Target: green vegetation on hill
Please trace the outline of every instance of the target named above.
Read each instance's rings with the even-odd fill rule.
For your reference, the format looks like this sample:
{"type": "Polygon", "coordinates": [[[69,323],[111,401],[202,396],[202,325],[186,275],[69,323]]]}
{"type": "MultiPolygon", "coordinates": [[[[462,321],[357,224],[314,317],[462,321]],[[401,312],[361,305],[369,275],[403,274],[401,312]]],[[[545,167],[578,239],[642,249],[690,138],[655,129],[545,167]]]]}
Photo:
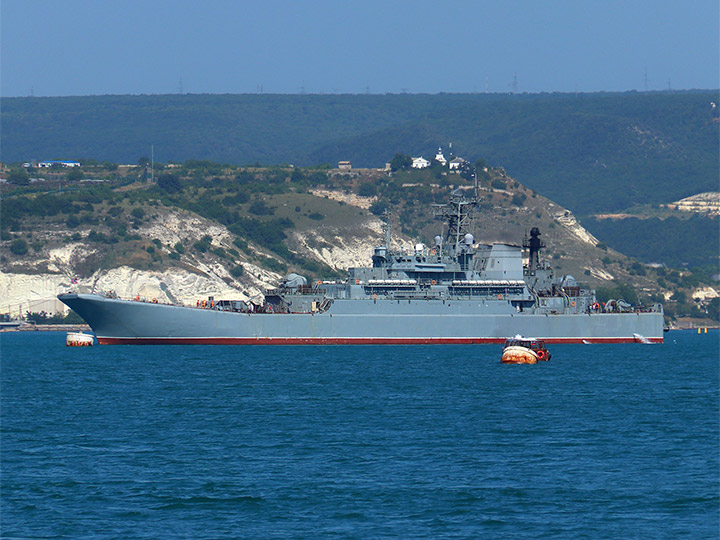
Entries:
{"type": "Polygon", "coordinates": [[[154,145],[156,157],[164,161],[180,161],[192,158],[244,165],[253,163],[309,165],[350,159],[354,166],[380,167],[397,152],[431,158],[440,145],[447,152],[450,141],[456,154],[472,161],[482,156],[492,165],[505,167],[512,177],[581,215],[598,212],[620,210],[647,203],[667,203],[699,192],[716,190],[719,173],[718,122],[709,105],[718,101],[717,91],[687,92],[505,95],[497,94],[382,95],[208,95],[108,96],[52,98],[2,98],[2,155],[6,163],[55,158],[80,159],[88,156],[123,163],[134,163],[154,145]]]}
{"type": "Polygon", "coordinates": [[[717,265],[720,245],[720,231],[718,227],[718,220],[699,215],[694,215],[685,220],[676,217],[641,219],[636,218],[618,219],[587,219],[583,221],[584,226],[594,235],[618,251],[632,256],[646,263],[660,263],[675,267],[689,266],[696,267],[712,264],[717,265]]]}
{"type": "MultiPolygon", "coordinates": [[[[280,273],[296,270],[312,278],[338,276],[336,272],[307,251],[327,248],[335,235],[366,227],[370,213],[377,215],[390,208],[394,230],[420,241],[427,241],[442,230],[433,215],[432,204],[446,202],[454,188],[472,186],[471,174],[453,172],[436,164],[424,170],[408,169],[406,156],[400,154],[392,161],[400,167],[393,172],[370,170],[348,173],[336,170],[291,167],[243,168],[192,159],[180,165],[155,164],[155,183],[149,183],[145,166],[126,167],[91,165],[84,168],[82,178],[92,169],[93,176],[108,179],[100,183],[69,179],[65,169],[42,171],[45,181],[0,184],[4,207],[0,217],[0,238],[3,250],[0,262],[2,272],[33,273],[50,271],[48,258],[38,266],[32,262],[65,243],[81,243],[89,247],[87,256],[74,260],[66,271],[85,278],[96,271],[125,265],[142,270],[162,270],[174,265],[201,273],[207,265],[225,267],[227,283],[247,281],[246,262],[280,273]],[[206,230],[193,230],[171,239],[154,238],[168,216],[180,213],[180,209],[224,226],[234,237],[219,245],[206,230]],[[369,211],[309,191],[330,189],[347,196],[374,197],[369,211]],[[330,236],[317,233],[324,228],[330,236]]],[[[602,242],[596,246],[578,241],[576,237],[560,230],[562,213],[550,201],[506,175],[505,170],[489,168],[479,174],[480,206],[475,227],[479,240],[518,243],[531,226],[540,226],[549,247],[543,255],[552,260],[557,272],[591,280],[602,272],[620,279],[598,290],[601,297],[621,297],[646,303],[664,300],[661,291],[671,298],[667,311],[675,316],[690,315],[699,316],[714,307],[694,302],[688,293],[700,284],[712,284],[717,268],[718,238],[716,221],[706,217],[624,220],[626,229],[617,228],[621,221],[591,220],[591,230],[602,242]],[[672,266],[689,265],[681,271],[645,267],[640,261],[659,262],[672,266]],[[611,248],[633,256],[629,261],[611,248]],[[642,293],[630,292],[629,281],[642,293]],[[630,222],[633,234],[626,233],[630,222]]],[[[30,178],[39,172],[30,168],[30,178]]]]}

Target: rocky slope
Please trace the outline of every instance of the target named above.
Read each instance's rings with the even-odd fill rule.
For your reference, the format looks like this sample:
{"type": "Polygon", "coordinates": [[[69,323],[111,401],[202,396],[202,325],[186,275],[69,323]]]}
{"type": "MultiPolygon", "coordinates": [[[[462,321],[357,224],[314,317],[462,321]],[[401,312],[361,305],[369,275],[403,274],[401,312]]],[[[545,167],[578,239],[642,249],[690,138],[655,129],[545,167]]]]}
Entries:
{"type": "MultiPolygon", "coordinates": [[[[157,206],[149,209],[147,218],[133,230],[134,241],[111,245],[86,240],[98,225],[82,225],[70,231],[61,224],[35,229],[28,241],[43,246],[22,255],[13,255],[6,250],[0,274],[0,313],[48,312],[56,313],[65,308],[54,299],[58,293],[70,290],[112,292],[123,298],[156,299],[160,302],[191,304],[206,297],[246,299],[258,297],[265,290],[278,284],[284,272],[265,263],[278,259],[276,253],[248,240],[245,249],[237,249],[237,236],[221,224],[188,211],[170,207],[157,206]],[[211,238],[206,250],[192,249],[203,237],[211,238]],[[180,254],[172,247],[178,245],[187,246],[180,254]]],[[[481,195],[483,203],[477,222],[477,241],[520,243],[523,235],[531,226],[540,225],[548,245],[547,256],[553,258],[559,273],[571,273],[582,281],[597,285],[628,277],[625,257],[597,246],[597,240],[583,228],[569,211],[535,194],[527,197],[523,205],[506,205],[509,199],[526,188],[516,184],[507,190],[485,188],[481,195]],[[603,262],[609,255],[614,262],[603,262]]],[[[326,205],[338,205],[338,211],[348,217],[331,223],[322,222],[289,230],[286,244],[293,254],[326,264],[332,270],[343,272],[349,267],[367,265],[374,246],[381,242],[382,226],[380,219],[366,211],[375,198],[358,196],[345,190],[314,190],[312,194],[326,205]]],[[[410,249],[418,241],[427,241],[441,231],[440,224],[429,220],[422,237],[415,238],[392,231],[395,248],[410,249]]],[[[637,283],[641,289],[652,290],[651,279],[640,279],[637,283]]],[[[401,218],[396,217],[394,229],[399,229],[401,218]]]]}

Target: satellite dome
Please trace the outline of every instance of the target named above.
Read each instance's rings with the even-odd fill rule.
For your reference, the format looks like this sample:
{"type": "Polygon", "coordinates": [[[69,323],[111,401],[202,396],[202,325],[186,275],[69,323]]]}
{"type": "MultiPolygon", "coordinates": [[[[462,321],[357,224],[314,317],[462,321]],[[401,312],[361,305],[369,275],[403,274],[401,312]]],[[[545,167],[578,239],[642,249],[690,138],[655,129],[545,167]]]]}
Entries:
{"type": "Polygon", "coordinates": [[[284,278],[283,285],[288,288],[296,288],[302,286],[307,286],[307,279],[303,276],[299,275],[295,273],[290,273],[284,278]]]}

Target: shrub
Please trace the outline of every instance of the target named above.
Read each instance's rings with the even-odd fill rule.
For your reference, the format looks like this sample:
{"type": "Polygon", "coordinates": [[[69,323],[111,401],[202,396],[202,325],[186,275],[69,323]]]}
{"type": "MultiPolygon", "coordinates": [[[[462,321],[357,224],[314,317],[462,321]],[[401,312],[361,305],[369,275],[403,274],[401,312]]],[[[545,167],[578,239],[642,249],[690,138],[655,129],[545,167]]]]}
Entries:
{"type": "Polygon", "coordinates": [[[199,251],[203,253],[204,253],[208,250],[210,246],[210,242],[208,242],[203,239],[202,240],[196,241],[193,245],[194,248],[199,251]]]}
{"type": "Polygon", "coordinates": [[[367,197],[371,197],[376,195],[377,189],[375,185],[369,182],[367,182],[360,185],[358,191],[359,196],[367,197]]]}
{"type": "Polygon", "coordinates": [[[177,242],[174,247],[175,251],[180,254],[183,254],[185,251],[185,249],[181,242],[177,242]]]}
{"type": "Polygon", "coordinates": [[[28,249],[27,242],[23,239],[18,238],[12,241],[10,245],[10,250],[13,254],[18,255],[23,255],[27,253],[28,249]]]}
{"type": "Polygon", "coordinates": [[[145,214],[144,210],[143,209],[139,207],[135,207],[131,212],[132,216],[138,219],[140,219],[144,218],[145,214]]]}
{"type": "Polygon", "coordinates": [[[260,264],[271,270],[280,273],[284,273],[287,269],[287,265],[276,259],[260,256],[259,259],[260,264]]]}
{"type": "Polygon", "coordinates": [[[311,219],[319,221],[324,219],[325,217],[324,215],[318,212],[314,212],[310,214],[307,216],[311,219]]]}
{"type": "Polygon", "coordinates": [[[388,206],[388,201],[381,200],[373,203],[369,208],[370,212],[374,215],[381,215],[387,210],[388,206]]]}
{"type": "Polygon", "coordinates": [[[233,240],[233,244],[235,245],[243,251],[247,253],[248,251],[248,245],[246,241],[239,237],[237,237],[233,240]]]}
{"type": "Polygon", "coordinates": [[[157,182],[158,187],[169,193],[174,193],[182,191],[182,187],[179,179],[176,175],[170,174],[163,174],[158,177],[157,182]]]}
{"type": "Polygon", "coordinates": [[[271,215],[275,212],[271,208],[267,206],[263,200],[256,199],[258,200],[253,201],[249,208],[249,212],[255,215],[271,215]]]}
{"type": "Polygon", "coordinates": [[[70,181],[78,181],[83,179],[84,175],[81,169],[76,167],[74,167],[70,169],[70,170],[66,175],[67,180],[70,181]]]}
{"type": "Polygon", "coordinates": [[[230,273],[234,278],[238,278],[243,276],[244,274],[244,268],[242,265],[239,265],[235,266],[230,269],[230,273]]]}
{"type": "Polygon", "coordinates": [[[26,185],[30,184],[28,172],[24,169],[14,169],[10,171],[7,177],[7,182],[17,185],[26,185]]]}

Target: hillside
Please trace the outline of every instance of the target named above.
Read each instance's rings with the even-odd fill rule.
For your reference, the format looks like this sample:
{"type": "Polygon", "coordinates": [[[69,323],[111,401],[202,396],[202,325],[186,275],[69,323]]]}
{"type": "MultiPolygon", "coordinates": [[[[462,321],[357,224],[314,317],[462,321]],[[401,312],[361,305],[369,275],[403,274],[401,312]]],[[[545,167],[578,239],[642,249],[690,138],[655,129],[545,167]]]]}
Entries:
{"type": "MultiPolygon", "coordinates": [[[[176,167],[157,166],[156,183],[147,182],[143,167],[94,169],[95,182],[68,182],[65,171],[49,170],[44,181],[22,186],[3,184],[3,199],[0,285],[6,304],[0,307],[0,313],[21,310],[40,311],[44,301],[67,288],[74,278],[86,289],[112,290],[123,297],[141,296],[171,302],[192,303],[206,296],[253,298],[293,270],[314,279],[343,277],[347,267],[366,265],[382,234],[379,213],[388,207],[395,246],[407,249],[442,232],[441,224],[433,219],[431,204],[445,201],[453,189],[472,187],[458,174],[436,170],[387,172],[375,169],[346,171],[288,168],[240,168],[195,161],[176,167]]],[[[581,227],[571,212],[509,177],[503,169],[490,169],[480,184],[481,203],[475,225],[477,241],[519,243],[530,228],[538,225],[548,246],[544,253],[560,274],[570,274],[607,295],[619,295],[646,303],[675,296],[676,313],[705,313],[690,299],[697,287],[710,283],[707,276],[646,267],[603,244],[581,227]]]]}
{"type": "Polygon", "coordinates": [[[377,95],[225,95],[102,96],[51,98],[2,98],[0,140],[4,162],[21,162],[33,159],[92,159],[135,164],[154,147],[156,159],[165,162],[195,158],[239,165],[291,163],[300,166],[351,160],[356,167],[382,167],[396,152],[431,157],[439,146],[453,145],[454,153],[472,161],[484,156],[492,166],[502,165],[512,177],[582,216],[593,213],[619,211],[641,204],[663,204],[717,188],[719,169],[718,121],[709,104],[718,101],[717,91],[684,92],[508,95],[499,94],[377,95]]]}

